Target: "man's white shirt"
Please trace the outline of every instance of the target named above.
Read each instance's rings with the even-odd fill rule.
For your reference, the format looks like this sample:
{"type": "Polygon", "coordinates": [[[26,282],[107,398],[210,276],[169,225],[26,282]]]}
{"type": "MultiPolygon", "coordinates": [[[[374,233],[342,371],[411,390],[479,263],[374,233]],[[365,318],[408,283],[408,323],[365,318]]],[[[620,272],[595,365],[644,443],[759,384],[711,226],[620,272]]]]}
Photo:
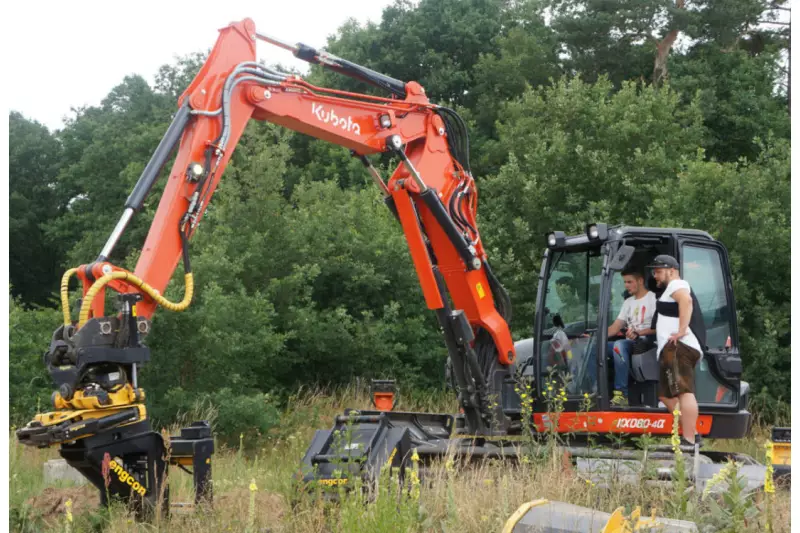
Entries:
{"type": "MultiPolygon", "coordinates": [[[[663,348],[667,343],[671,335],[677,333],[679,329],[679,317],[671,317],[659,314],[656,329],[656,334],[658,347],[657,352],[659,358],[663,348]]],[[[681,279],[677,279],[670,282],[658,301],[674,303],[675,301],[671,295],[676,291],[682,289],[690,290],[690,284],[686,281],[681,279]]],[[[687,334],[679,339],[679,341],[696,350],[702,355],[702,350],[698,340],[690,328],[687,327],[687,334]]]]}
{"type": "Polygon", "coordinates": [[[648,291],[644,297],[638,299],[634,296],[627,298],[624,302],[616,320],[622,320],[628,328],[636,331],[640,331],[650,328],[653,316],[656,309],[656,298],[654,293],[648,291]]]}

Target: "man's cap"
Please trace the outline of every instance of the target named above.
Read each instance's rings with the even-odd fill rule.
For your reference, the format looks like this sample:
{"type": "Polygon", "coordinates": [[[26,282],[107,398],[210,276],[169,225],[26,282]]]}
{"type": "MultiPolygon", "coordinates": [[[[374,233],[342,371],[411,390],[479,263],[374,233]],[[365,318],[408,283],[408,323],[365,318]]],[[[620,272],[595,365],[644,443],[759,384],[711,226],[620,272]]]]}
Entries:
{"type": "Polygon", "coordinates": [[[663,254],[655,257],[652,263],[647,266],[650,268],[672,268],[679,269],[679,264],[677,260],[673,257],[667,254],[663,254]]]}

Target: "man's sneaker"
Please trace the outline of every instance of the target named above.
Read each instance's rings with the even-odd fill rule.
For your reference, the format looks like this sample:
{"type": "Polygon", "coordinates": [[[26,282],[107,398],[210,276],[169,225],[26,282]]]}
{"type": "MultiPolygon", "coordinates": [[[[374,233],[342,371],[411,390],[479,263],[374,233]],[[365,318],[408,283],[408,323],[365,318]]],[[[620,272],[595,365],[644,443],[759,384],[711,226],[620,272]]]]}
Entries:
{"type": "Polygon", "coordinates": [[[629,404],[627,399],[624,394],[620,391],[614,391],[614,393],[611,401],[611,405],[619,407],[627,407],[629,404]]]}
{"type": "Polygon", "coordinates": [[[695,443],[692,443],[682,436],[680,439],[680,445],[682,448],[686,447],[694,450],[695,444],[699,444],[700,449],[703,445],[703,440],[700,434],[696,432],[695,437],[695,443]]]}

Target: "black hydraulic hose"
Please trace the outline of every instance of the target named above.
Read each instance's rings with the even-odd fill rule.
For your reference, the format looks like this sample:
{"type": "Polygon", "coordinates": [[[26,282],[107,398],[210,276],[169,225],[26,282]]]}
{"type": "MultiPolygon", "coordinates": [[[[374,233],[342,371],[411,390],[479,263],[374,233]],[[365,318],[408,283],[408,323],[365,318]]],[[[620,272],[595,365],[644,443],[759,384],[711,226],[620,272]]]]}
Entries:
{"type": "Polygon", "coordinates": [[[163,167],[171,155],[178,143],[191,116],[188,98],[179,109],[166,132],[125,203],[125,208],[130,208],[136,211],[140,209],[158,177],[163,167]]]}
{"type": "Polygon", "coordinates": [[[466,231],[466,227],[464,223],[464,220],[460,217],[456,207],[456,201],[458,197],[458,193],[460,189],[458,186],[451,196],[449,201],[448,208],[450,214],[453,219],[459,226],[462,231],[466,231]]]}
{"type": "Polygon", "coordinates": [[[469,161],[470,153],[470,147],[468,130],[466,124],[461,116],[453,110],[449,108],[440,106],[438,109],[450,115],[457,123],[460,130],[464,145],[463,147],[464,153],[463,152],[464,161],[459,161],[467,172],[471,173],[471,169],[469,161]]]}
{"type": "MultiPolygon", "coordinates": [[[[478,233],[476,228],[474,228],[466,217],[463,211],[463,204],[459,199],[459,202],[457,203],[460,215],[463,219],[467,227],[476,235],[478,233]]],[[[464,199],[469,199],[470,192],[464,192],[463,195],[464,199]]]]}
{"type": "Polygon", "coordinates": [[[184,273],[191,273],[191,267],[188,249],[188,240],[189,224],[187,224],[185,230],[181,230],[181,224],[179,224],[179,231],[181,238],[182,252],[182,256],[184,268],[184,273]]]}

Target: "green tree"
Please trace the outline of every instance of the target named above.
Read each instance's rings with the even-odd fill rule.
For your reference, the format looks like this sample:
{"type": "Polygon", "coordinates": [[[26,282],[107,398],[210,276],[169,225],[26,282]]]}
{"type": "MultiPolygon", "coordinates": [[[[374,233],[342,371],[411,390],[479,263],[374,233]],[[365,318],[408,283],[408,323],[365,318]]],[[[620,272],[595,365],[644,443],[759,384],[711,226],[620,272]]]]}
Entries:
{"type": "Polygon", "coordinates": [[[12,293],[31,303],[45,304],[59,283],[58,276],[60,255],[65,248],[64,244],[47,238],[42,227],[60,215],[54,190],[61,160],[61,148],[58,142],[42,124],[26,119],[18,112],[11,112],[9,118],[9,269],[12,293]]]}
{"type": "Polygon", "coordinates": [[[760,18],[767,8],[765,0],[711,0],[703,1],[669,0],[552,0],[550,4],[553,12],[552,25],[564,47],[567,57],[565,62],[570,72],[579,72],[592,81],[605,73],[617,84],[624,80],[643,78],[659,85],[667,79],[669,54],[680,42],[681,37],[696,42],[713,42],[721,48],[731,47],[744,35],[757,26],[760,18]]]}
{"type": "Polygon", "coordinates": [[[693,157],[702,139],[701,114],[697,106],[681,107],[679,96],[668,89],[656,90],[626,81],[619,92],[614,92],[611,82],[603,78],[593,85],[574,78],[546,88],[532,89],[504,109],[499,127],[499,147],[510,156],[496,175],[485,177],[481,185],[482,206],[479,211],[484,239],[497,266],[498,275],[510,291],[514,306],[517,331],[529,331],[534,308],[536,282],[546,233],[556,229],[578,234],[589,221],[637,224],[647,216],[649,207],[665,185],[673,181],[685,158],[693,157]]]}
{"type": "Polygon", "coordinates": [[[696,97],[703,112],[707,135],[704,144],[710,157],[723,161],[735,161],[742,157],[753,159],[761,152],[756,138],[766,138],[771,134],[781,138],[790,138],[790,123],[787,97],[776,90],[785,76],[780,67],[780,50],[763,51],[755,55],[741,48],[725,52],[712,45],[695,47],[691,52],[673,61],[672,88],[682,94],[686,101],[696,97]]]}

